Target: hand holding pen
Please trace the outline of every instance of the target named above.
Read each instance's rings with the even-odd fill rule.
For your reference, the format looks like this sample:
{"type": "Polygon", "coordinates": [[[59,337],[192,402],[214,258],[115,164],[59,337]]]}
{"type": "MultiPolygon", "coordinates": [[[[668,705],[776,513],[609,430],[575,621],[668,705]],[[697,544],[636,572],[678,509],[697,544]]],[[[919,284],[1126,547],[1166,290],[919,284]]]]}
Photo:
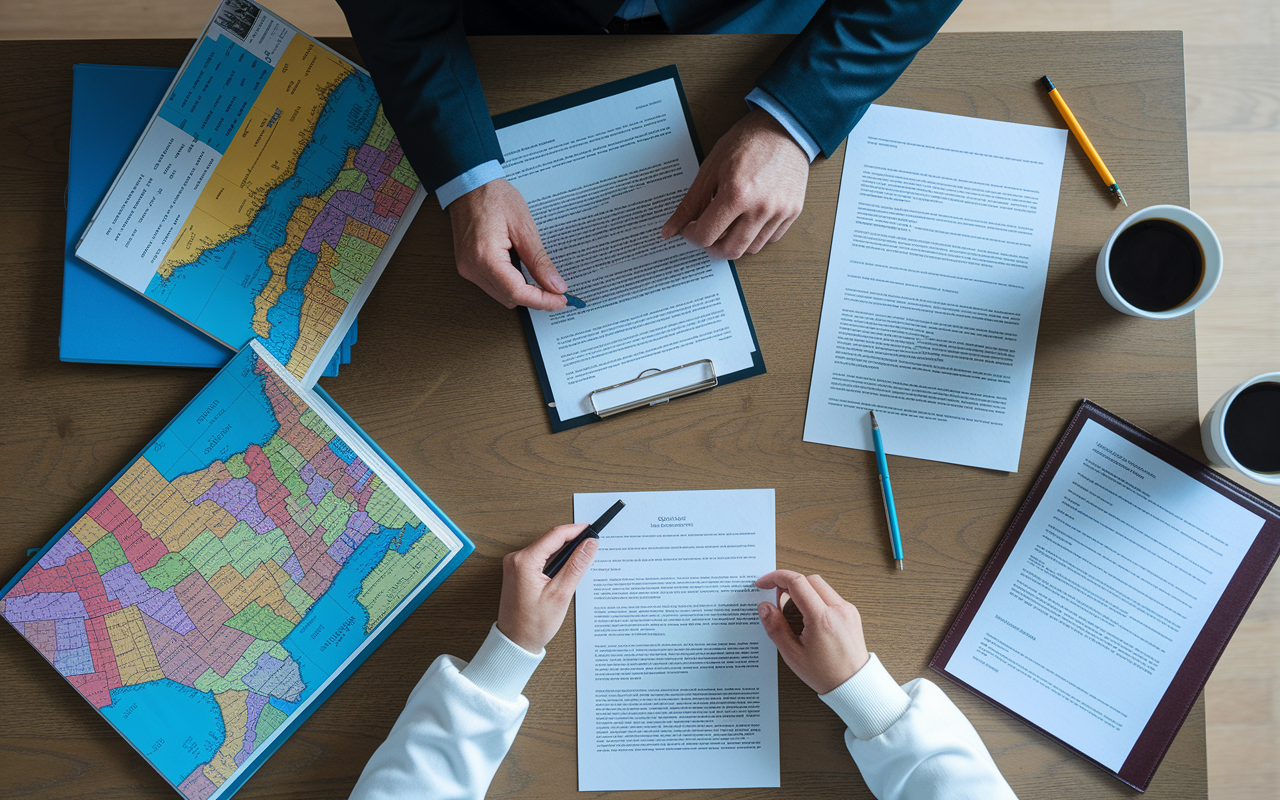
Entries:
{"type": "Polygon", "coordinates": [[[596,539],[587,539],[571,553],[572,557],[556,577],[548,578],[543,572],[544,566],[550,556],[565,543],[576,541],[586,525],[563,525],[554,528],[524,549],[507,554],[503,559],[503,579],[497,625],[499,631],[514,643],[530,653],[539,654],[560,628],[579,582],[593,561],[598,543],[596,539]]]}
{"type": "Polygon", "coordinates": [[[549,559],[544,570],[546,576],[553,578],[569,559],[575,548],[589,538],[598,539],[600,533],[604,528],[626,505],[622,500],[618,500],[596,520],[587,526],[571,541],[567,543],[549,559]]]}
{"type": "Polygon", "coordinates": [[[592,562],[598,546],[599,533],[625,505],[620,500],[591,525],[564,525],[556,527],[524,549],[507,554],[503,560],[503,581],[497,627],[502,634],[526,651],[539,654],[560,628],[576,588],[592,562]]]}
{"type": "Polygon", "coordinates": [[[479,287],[507,308],[513,308],[518,305],[549,311],[565,309],[567,301],[563,295],[568,287],[544,249],[538,231],[522,195],[504,179],[496,179],[460,196],[447,206],[452,228],[455,257],[459,274],[479,287]],[[530,285],[512,261],[512,252],[527,266],[537,285],[530,285]]]}

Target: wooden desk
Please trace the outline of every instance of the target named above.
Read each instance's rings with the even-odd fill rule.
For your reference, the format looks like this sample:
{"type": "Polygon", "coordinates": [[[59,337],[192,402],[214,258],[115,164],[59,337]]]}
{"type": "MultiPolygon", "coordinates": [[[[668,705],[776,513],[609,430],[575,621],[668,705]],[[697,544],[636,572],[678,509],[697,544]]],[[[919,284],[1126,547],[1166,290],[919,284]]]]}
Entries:
{"type": "MultiPolygon", "coordinates": [[[[1127,210],[1115,208],[1076,143],[1068,147],[1022,456],[1016,475],[899,458],[893,469],[909,569],[892,571],[872,454],[802,443],[802,430],[843,152],[814,164],[805,212],[783,241],[737,262],[769,374],[608,421],[552,436],[519,322],[454,271],[447,218],[429,199],[362,313],[354,361],[324,386],[476,542],[478,550],[259,771],[238,797],[344,797],[426,666],[441,652],[470,656],[497,615],[501,556],[571,516],[573,491],[776,487],[779,566],[820,573],[863,611],[868,642],[899,681],[927,674],[926,663],[1080,398],[1087,397],[1198,455],[1194,326],[1191,317],[1156,324],[1116,314],[1100,299],[1092,278],[1096,251],[1127,210]]],[[[0,546],[0,576],[10,576],[181,408],[211,376],[209,371],[61,364],[56,356],[72,63],[179,65],[189,41],[6,43],[0,50],[0,242],[0,546]]],[[[1157,203],[1189,204],[1181,33],[1161,33],[959,34],[938,36],[882,101],[889,104],[1056,127],[1063,124],[1035,80],[1047,72],[1059,83],[1136,208],[1157,203]]],[[[700,138],[708,148],[743,111],[742,96],[786,42],[786,37],[527,37],[472,42],[494,113],[674,62],[680,65],[700,138]]],[[[6,625],[0,639],[0,787],[28,797],[173,797],[158,775],[6,625]]],[[[572,613],[527,689],[532,711],[490,790],[490,797],[572,798],[577,787],[572,613]]],[[[842,743],[840,721],[784,667],[780,667],[782,789],[697,792],[705,797],[869,797],[842,743]]],[[[1132,797],[1128,788],[956,687],[938,679],[978,728],[1014,789],[1024,798],[1132,797]]],[[[1206,797],[1204,708],[1199,702],[1151,785],[1151,798],[1206,797]]]]}

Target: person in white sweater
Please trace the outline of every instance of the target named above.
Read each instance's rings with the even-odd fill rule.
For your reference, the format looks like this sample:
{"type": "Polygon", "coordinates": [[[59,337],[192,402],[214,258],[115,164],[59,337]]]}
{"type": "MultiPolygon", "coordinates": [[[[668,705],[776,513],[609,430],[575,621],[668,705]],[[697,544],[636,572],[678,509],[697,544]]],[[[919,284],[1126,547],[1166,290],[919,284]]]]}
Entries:
{"type": "MultiPolygon", "coordinates": [[[[508,554],[503,560],[503,581],[498,619],[470,663],[449,655],[440,655],[417,684],[390,733],[368,762],[351,795],[354,800],[402,800],[407,797],[458,800],[484,797],[530,706],[521,692],[545,654],[545,647],[561,626],[576,587],[594,559],[597,541],[588,538],[554,579],[542,573],[548,557],[585,528],[582,524],[556,527],[523,550],[508,554]]],[[[760,620],[788,666],[846,722],[845,743],[872,793],[881,800],[923,800],[930,798],[1001,800],[1015,797],[972,725],[937,686],[921,677],[899,687],[865,643],[859,613],[819,576],[778,569],[758,579],[757,586],[790,596],[803,616],[803,631],[797,635],[775,603],[759,604],[760,620]]]]}

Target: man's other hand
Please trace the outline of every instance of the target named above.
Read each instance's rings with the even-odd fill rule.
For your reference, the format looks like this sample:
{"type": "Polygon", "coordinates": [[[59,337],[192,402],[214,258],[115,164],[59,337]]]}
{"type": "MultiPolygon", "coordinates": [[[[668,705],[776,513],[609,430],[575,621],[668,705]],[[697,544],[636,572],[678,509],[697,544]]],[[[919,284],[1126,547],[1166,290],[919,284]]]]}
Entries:
{"type": "Polygon", "coordinates": [[[569,603],[581,579],[593,561],[598,545],[598,539],[588,538],[578,546],[569,560],[553,579],[542,573],[549,558],[586,528],[585,524],[559,525],[524,549],[507,554],[503,560],[503,579],[497,628],[510,640],[529,652],[539,653],[558,631],[565,617],[569,603]]]}
{"type": "Polygon", "coordinates": [[[563,294],[568,289],[543,247],[535,224],[520,192],[504,179],[496,179],[457,198],[448,207],[451,220],[456,263],[459,273],[509,309],[519,305],[547,311],[563,309],[567,304],[563,294]],[[515,251],[540,286],[529,285],[511,259],[510,250],[515,251]]]}
{"type": "Polygon", "coordinates": [[[802,211],[810,164],[806,153],[771,115],[761,109],[753,109],[720,138],[703,164],[685,197],[662,229],[664,239],[679,234],[719,258],[736,259],[746,253],[758,253],[765,244],[779,240],[802,211]]]}

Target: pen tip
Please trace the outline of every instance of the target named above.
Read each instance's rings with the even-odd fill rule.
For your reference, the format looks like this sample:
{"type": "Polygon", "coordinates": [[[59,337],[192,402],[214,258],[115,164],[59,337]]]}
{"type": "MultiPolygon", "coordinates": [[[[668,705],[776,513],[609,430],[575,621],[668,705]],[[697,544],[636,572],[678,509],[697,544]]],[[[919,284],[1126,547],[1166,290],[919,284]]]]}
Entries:
{"type": "Polygon", "coordinates": [[[903,559],[896,559],[895,561],[898,571],[904,571],[903,563],[903,559]]]}

